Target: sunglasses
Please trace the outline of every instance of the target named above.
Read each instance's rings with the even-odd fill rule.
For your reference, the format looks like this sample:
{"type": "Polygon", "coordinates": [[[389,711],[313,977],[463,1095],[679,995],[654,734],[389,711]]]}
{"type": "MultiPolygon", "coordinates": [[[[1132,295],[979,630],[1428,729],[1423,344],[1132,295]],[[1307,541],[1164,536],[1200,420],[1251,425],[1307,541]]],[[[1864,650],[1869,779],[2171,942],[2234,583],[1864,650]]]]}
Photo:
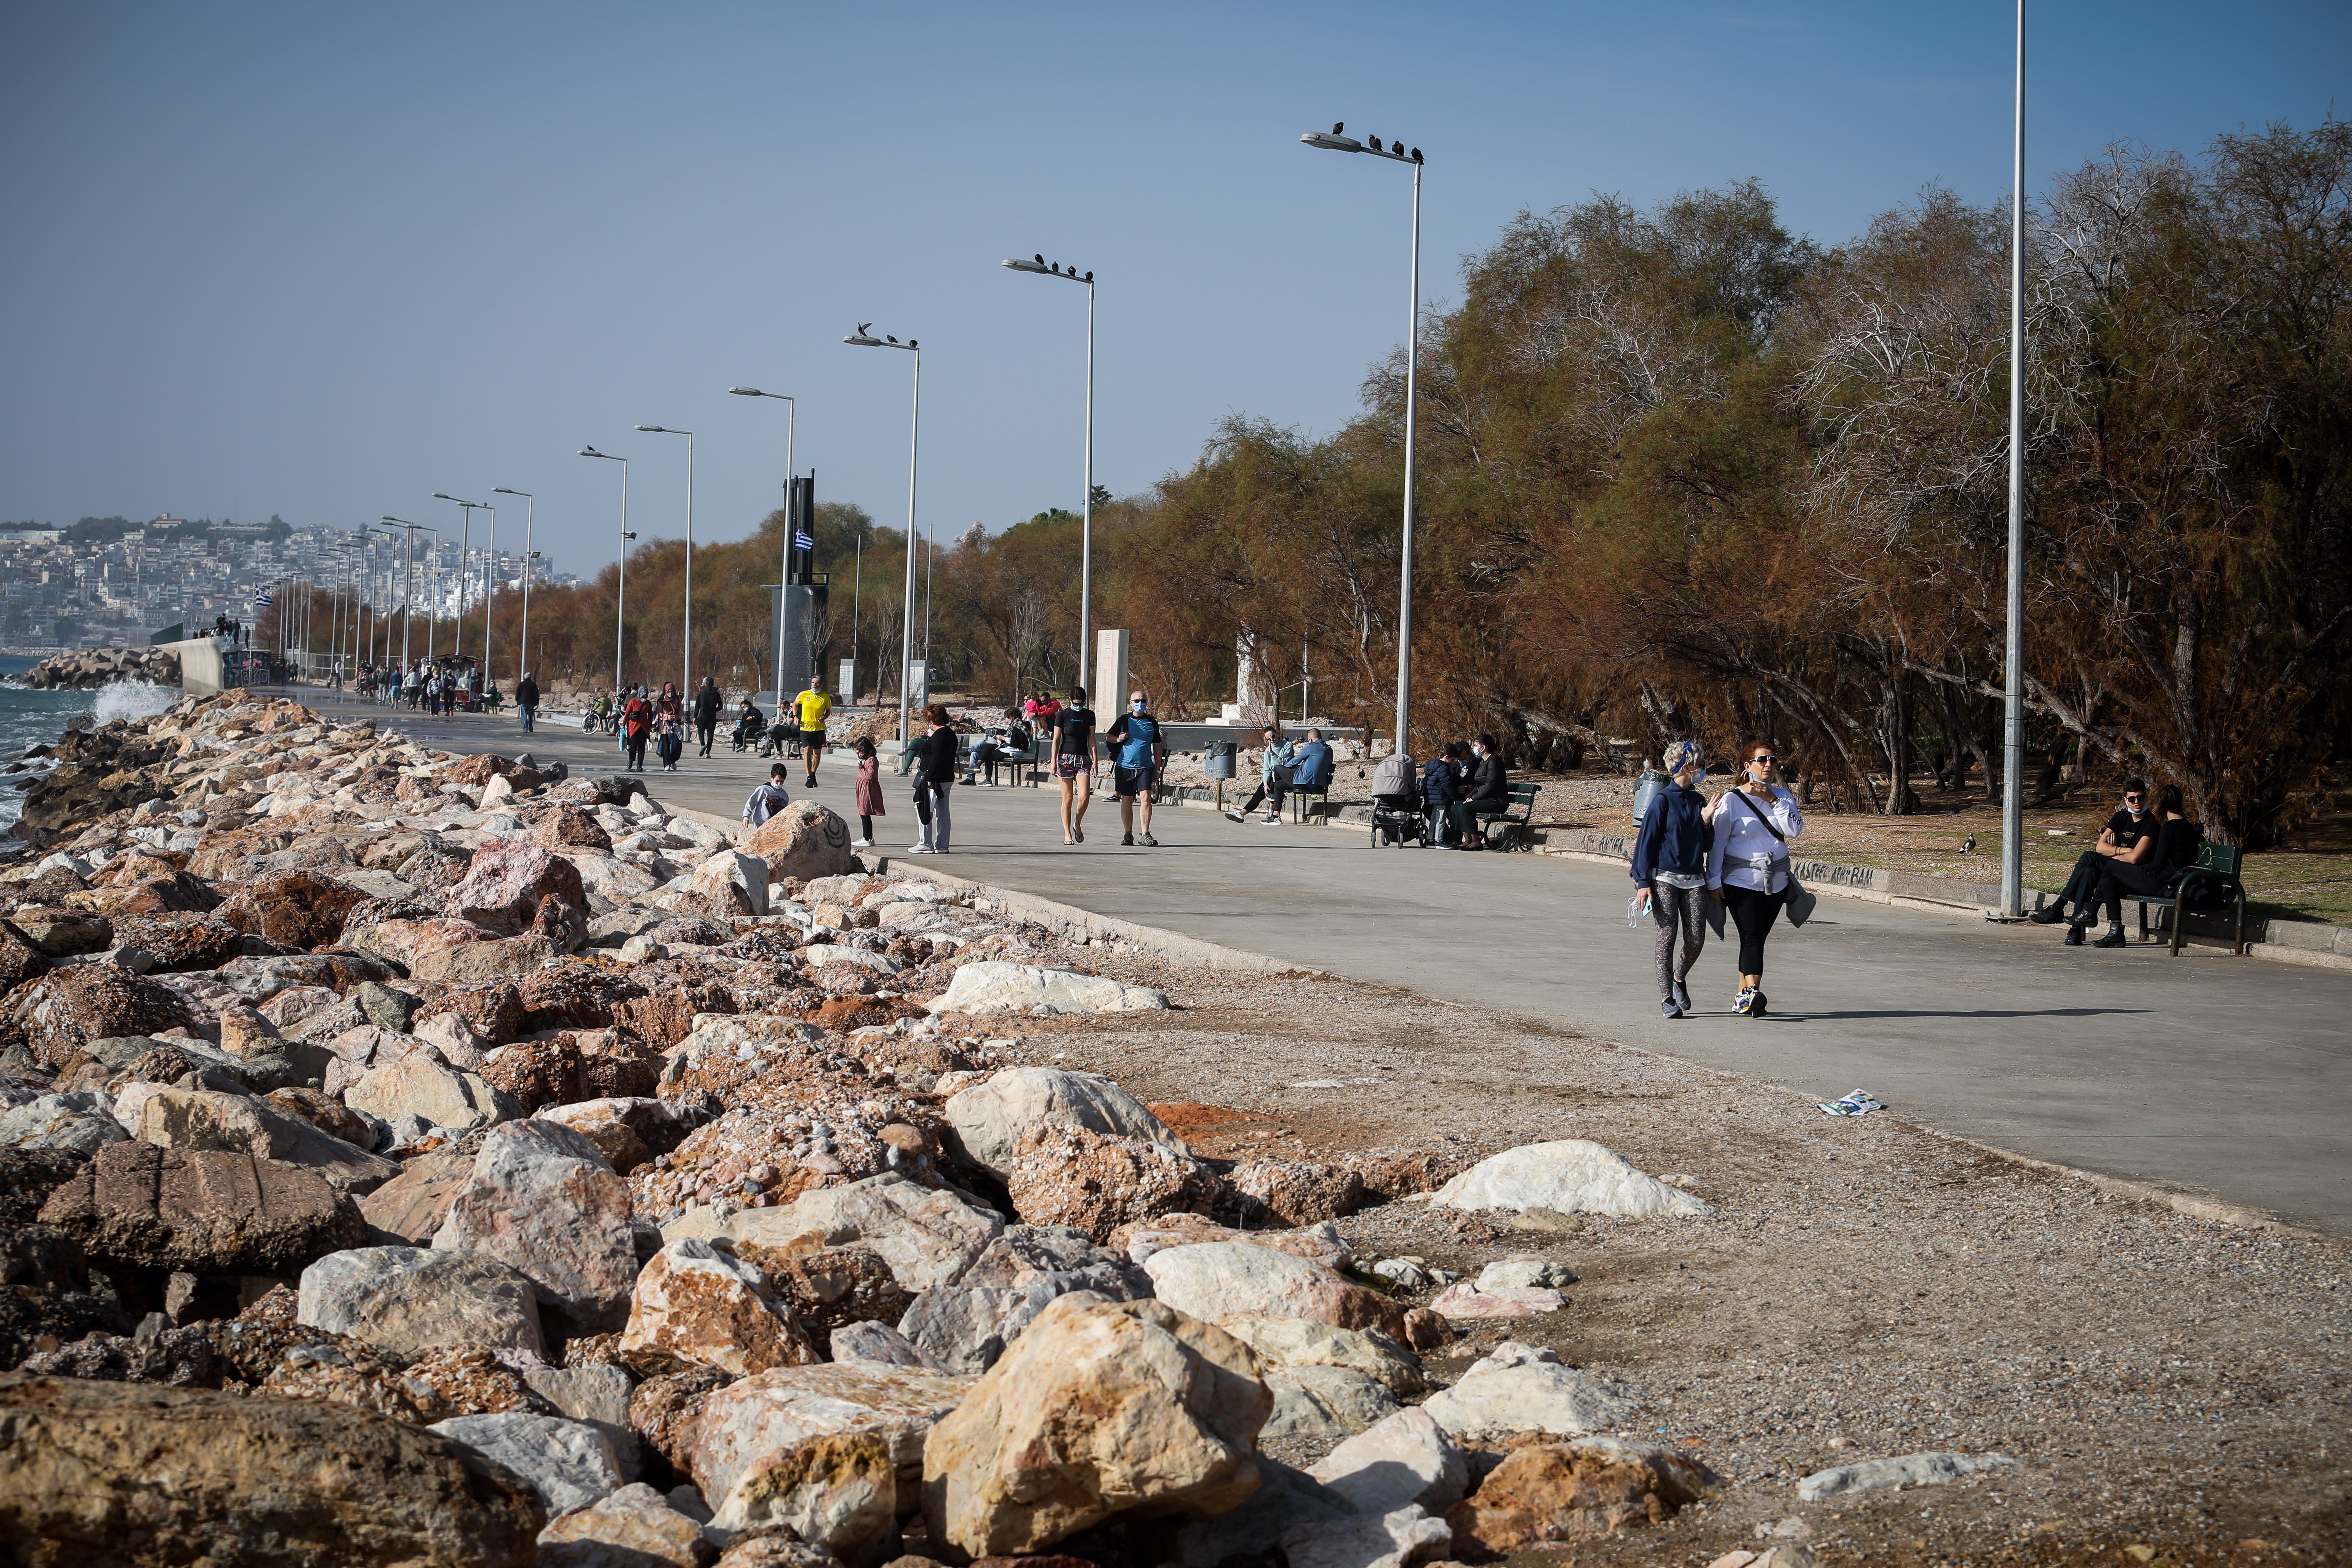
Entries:
{"type": "Polygon", "coordinates": [[[1766,764],[1771,764],[1776,763],[1776,757],[1769,753],[1758,753],[1748,760],[1752,764],[1759,763],[1766,764]]]}
{"type": "Polygon", "coordinates": [[[2144,795],[2138,793],[2127,793],[2122,798],[2127,802],[2137,802],[2144,799],[2144,795]]]}

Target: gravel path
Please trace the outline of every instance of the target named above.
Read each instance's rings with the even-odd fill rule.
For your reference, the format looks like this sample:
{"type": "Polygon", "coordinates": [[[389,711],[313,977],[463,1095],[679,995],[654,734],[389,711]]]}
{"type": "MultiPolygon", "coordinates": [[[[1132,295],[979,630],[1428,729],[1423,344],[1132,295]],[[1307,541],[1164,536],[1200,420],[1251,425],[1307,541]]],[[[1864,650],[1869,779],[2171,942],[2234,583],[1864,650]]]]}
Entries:
{"type": "Polygon", "coordinates": [[[1841,1121],[1774,1087],[1409,993],[1311,976],[1206,975],[1117,952],[1089,960],[1105,973],[1169,988],[1181,1008],[1165,1015],[1030,1022],[1020,1030],[1028,1056],[1108,1073],[1151,1101],[1197,1101],[1251,1113],[1197,1134],[1202,1153],[1315,1159],[1383,1144],[1487,1152],[1542,1138],[1591,1137],[1717,1205],[1713,1221],[1587,1221],[1544,1235],[1403,1203],[1362,1211],[1339,1226],[1365,1258],[1412,1254],[1464,1274],[1513,1251],[1565,1260],[1580,1274],[1565,1311],[1481,1329],[1474,1346],[1515,1337],[1625,1377],[1640,1389],[1641,1435],[1683,1443],[1731,1483],[1712,1505],[1573,1551],[1577,1564],[1706,1563],[1737,1547],[1762,1551],[1759,1527],[1796,1517],[1824,1562],[2098,1563],[2352,1561],[2345,1348],[2352,1325],[2344,1243],[2207,1223],[2000,1160],[1883,1114],[1841,1121]],[[1801,1506],[1794,1483],[1811,1471],[1863,1458],[1937,1449],[2000,1452],[2020,1467],[1946,1485],[1801,1506]]]}

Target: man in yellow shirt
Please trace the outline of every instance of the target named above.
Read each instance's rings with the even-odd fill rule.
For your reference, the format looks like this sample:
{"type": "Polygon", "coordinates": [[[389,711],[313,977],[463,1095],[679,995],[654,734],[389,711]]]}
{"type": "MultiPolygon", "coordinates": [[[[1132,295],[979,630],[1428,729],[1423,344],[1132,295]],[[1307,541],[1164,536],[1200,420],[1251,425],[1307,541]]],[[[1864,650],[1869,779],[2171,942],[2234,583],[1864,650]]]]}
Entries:
{"type": "Polygon", "coordinates": [[[826,722],[831,706],[830,698],[822,690],[819,677],[812,674],[809,688],[793,699],[801,731],[801,742],[806,773],[804,787],[815,787],[816,771],[826,740],[826,722]]]}

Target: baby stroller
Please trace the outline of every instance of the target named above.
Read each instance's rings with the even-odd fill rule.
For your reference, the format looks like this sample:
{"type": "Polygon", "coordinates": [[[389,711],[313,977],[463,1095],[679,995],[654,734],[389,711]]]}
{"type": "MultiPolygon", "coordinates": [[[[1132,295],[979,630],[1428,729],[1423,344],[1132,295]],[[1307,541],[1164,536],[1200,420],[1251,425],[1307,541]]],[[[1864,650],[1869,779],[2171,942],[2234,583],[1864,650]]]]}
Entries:
{"type": "Polygon", "coordinates": [[[1374,847],[1407,845],[1417,847],[1426,847],[1428,828],[1418,772],[1411,757],[1392,755],[1381,759],[1375,766],[1372,782],[1370,842],[1374,847]]]}

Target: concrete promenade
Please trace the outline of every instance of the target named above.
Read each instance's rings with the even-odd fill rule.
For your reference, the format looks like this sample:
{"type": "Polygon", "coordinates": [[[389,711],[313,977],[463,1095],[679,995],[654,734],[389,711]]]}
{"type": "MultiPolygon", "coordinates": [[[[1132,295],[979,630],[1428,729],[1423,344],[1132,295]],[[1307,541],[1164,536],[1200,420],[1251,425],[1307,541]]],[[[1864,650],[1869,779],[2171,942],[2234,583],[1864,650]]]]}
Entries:
{"type": "MultiPolygon", "coordinates": [[[[1233,824],[1202,809],[1162,808],[1154,826],[1163,848],[1121,850],[1116,802],[1097,798],[1083,847],[1062,846],[1050,788],[958,789],[950,869],[1113,916],[1445,999],[1509,1008],[1629,1046],[1666,1052],[1826,1099],[1863,1087],[1906,1119],[2041,1159],[2210,1195],[2343,1235],[2352,1225],[2352,973],[2193,952],[2173,961],[2158,947],[2112,952],[2061,948],[2059,932],[1825,896],[1807,930],[1774,933],[1766,979],[1772,1014],[1760,1022],[1731,1015],[1732,949],[1712,938],[1692,984],[1697,1015],[1669,1023],[1657,1013],[1649,921],[1629,930],[1623,868],[1557,858],[1370,848],[1361,831],[1233,824]]],[[[511,717],[429,719],[353,703],[350,709],[452,749],[521,751],[606,773],[620,761],[612,742],[559,724],[523,739],[511,717]]],[[[656,799],[733,817],[765,765],[724,751],[644,778],[656,799]]],[[[910,785],[887,774],[889,814],[876,847],[896,857],[913,840],[910,785]]],[[[830,756],[813,797],[850,816],[847,754],[830,756]]]]}

